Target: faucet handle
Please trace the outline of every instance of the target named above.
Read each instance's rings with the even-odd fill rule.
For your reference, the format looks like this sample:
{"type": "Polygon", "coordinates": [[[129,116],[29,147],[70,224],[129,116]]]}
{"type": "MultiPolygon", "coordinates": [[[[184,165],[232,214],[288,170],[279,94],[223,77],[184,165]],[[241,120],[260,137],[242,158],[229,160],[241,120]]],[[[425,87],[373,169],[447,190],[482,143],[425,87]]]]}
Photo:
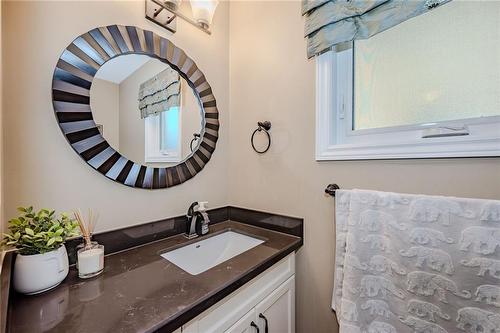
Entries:
{"type": "Polygon", "coordinates": [[[193,202],[190,206],[189,208],[186,216],[188,217],[192,217],[194,214],[194,208],[199,205],[198,202],[193,202]]]}

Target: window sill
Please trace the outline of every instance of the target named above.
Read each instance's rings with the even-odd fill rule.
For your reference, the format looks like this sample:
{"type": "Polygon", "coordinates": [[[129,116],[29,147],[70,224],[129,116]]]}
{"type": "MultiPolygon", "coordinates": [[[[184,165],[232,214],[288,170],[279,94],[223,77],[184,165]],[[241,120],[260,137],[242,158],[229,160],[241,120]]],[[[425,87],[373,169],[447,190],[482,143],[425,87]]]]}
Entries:
{"type": "Polygon", "coordinates": [[[341,144],[331,145],[324,147],[318,147],[316,154],[316,161],[333,160],[359,160],[382,159],[408,159],[431,158],[449,158],[472,157],[491,157],[500,156],[500,139],[496,137],[486,138],[469,138],[466,140],[457,140],[429,139],[424,139],[406,142],[400,142],[388,144],[341,144]]]}
{"type": "Polygon", "coordinates": [[[182,159],[176,156],[169,157],[165,156],[148,156],[150,157],[145,157],[145,163],[178,163],[182,161],[182,159]]]}

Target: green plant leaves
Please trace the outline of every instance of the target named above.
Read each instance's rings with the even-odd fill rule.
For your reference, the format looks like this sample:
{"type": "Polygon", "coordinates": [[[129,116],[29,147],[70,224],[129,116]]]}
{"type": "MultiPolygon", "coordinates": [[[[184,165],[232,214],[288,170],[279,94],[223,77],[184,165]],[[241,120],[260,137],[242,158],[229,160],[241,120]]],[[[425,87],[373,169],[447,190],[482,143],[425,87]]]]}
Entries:
{"type": "Polygon", "coordinates": [[[78,223],[70,217],[67,213],[62,213],[58,219],[54,210],[42,209],[36,213],[31,206],[29,207],[19,207],[17,211],[21,212],[20,216],[9,221],[9,233],[4,234],[4,239],[1,243],[2,246],[15,246],[21,254],[26,255],[44,253],[52,251],[60,247],[68,237],[76,236],[79,234],[78,223]]]}

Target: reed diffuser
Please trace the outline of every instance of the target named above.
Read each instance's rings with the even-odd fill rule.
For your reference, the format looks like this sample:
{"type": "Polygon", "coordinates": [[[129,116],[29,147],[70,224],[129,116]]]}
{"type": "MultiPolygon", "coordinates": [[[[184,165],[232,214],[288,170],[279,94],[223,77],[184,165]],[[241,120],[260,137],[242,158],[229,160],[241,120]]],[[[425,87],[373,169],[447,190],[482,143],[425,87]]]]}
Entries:
{"type": "Polygon", "coordinates": [[[102,273],[104,266],[104,246],[99,244],[96,242],[91,240],[98,217],[98,215],[93,214],[92,210],[89,209],[88,218],[85,220],[80,210],[75,211],[74,215],[79,225],[80,230],[83,237],[83,243],[77,247],[77,263],[78,273],[80,278],[88,278],[93,277],[102,273]]]}

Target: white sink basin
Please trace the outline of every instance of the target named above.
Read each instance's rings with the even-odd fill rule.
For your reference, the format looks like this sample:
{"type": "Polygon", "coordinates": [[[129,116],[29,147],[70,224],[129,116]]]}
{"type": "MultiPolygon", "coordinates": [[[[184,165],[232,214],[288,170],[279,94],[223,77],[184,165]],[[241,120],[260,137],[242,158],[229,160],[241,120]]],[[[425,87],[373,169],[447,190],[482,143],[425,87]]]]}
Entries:
{"type": "Polygon", "coordinates": [[[193,275],[199,274],[256,246],[263,243],[265,241],[231,231],[227,231],[220,234],[192,244],[164,253],[161,256],[185,271],[193,275]]]}

